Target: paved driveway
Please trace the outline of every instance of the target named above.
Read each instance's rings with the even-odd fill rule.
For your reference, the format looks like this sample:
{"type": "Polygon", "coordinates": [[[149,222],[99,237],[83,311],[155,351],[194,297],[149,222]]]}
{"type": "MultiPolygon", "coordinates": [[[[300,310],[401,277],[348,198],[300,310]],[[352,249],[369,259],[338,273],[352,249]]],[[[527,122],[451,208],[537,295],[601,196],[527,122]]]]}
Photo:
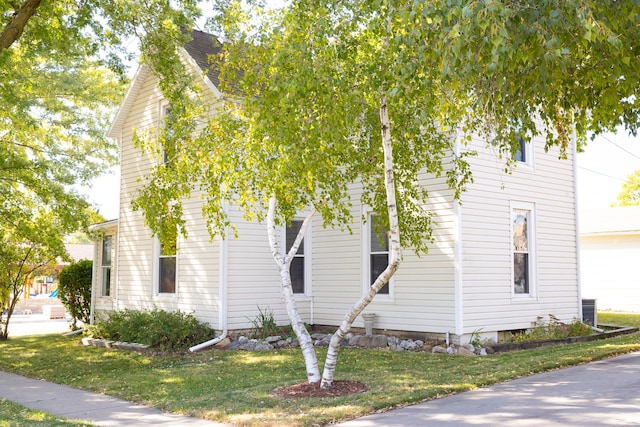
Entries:
{"type": "Polygon", "coordinates": [[[640,426],[640,351],[606,360],[531,376],[413,406],[338,424],[343,427],[481,426],[542,426],[546,427],[563,426],[595,427],[600,426],[640,426]]]}

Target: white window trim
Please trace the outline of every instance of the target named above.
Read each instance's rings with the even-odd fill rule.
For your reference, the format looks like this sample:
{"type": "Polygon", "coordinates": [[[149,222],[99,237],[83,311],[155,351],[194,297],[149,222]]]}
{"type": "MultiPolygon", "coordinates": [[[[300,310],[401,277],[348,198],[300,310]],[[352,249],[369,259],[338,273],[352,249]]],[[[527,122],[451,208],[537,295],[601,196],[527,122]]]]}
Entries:
{"type": "Polygon", "coordinates": [[[111,234],[106,234],[100,239],[99,244],[99,251],[98,258],[99,262],[98,275],[98,282],[99,298],[113,298],[114,289],[113,286],[114,281],[113,276],[114,270],[114,254],[115,236],[111,234]],[[106,266],[103,265],[104,239],[106,237],[111,237],[111,263],[108,267],[111,269],[110,276],[110,294],[105,296],[105,284],[103,279],[104,277],[103,272],[106,266]]]}
{"type": "Polygon", "coordinates": [[[175,293],[159,293],[159,268],[160,260],[160,242],[157,236],[153,238],[153,246],[152,255],[153,253],[152,268],[151,281],[152,297],[160,299],[176,299],[179,292],[180,284],[179,278],[180,264],[179,248],[180,244],[180,239],[178,235],[176,245],[176,262],[175,293]]]}
{"type": "MultiPolygon", "coordinates": [[[[311,272],[312,266],[312,255],[311,251],[312,245],[312,223],[309,223],[305,232],[303,240],[301,244],[304,245],[304,293],[293,293],[295,300],[309,300],[312,296],[312,276],[311,272]]],[[[286,226],[281,226],[281,235],[280,239],[281,243],[281,247],[285,250],[287,249],[286,238],[286,226]]],[[[294,217],[293,220],[298,221],[304,221],[305,217],[294,217]]]]}
{"type": "MultiPolygon", "coordinates": [[[[362,289],[363,295],[367,294],[371,285],[370,280],[370,249],[371,229],[370,224],[371,220],[372,210],[364,207],[361,224],[361,237],[362,273],[362,289]]],[[[389,290],[389,294],[377,294],[374,298],[375,302],[394,302],[395,285],[395,275],[388,281],[389,290]]]]}
{"type": "Polygon", "coordinates": [[[536,254],[537,250],[537,223],[535,207],[535,203],[514,200],[510,200],[509,240],[510,262],[510,286],[512,299],[522,301],[533,300],[537,300],[537,258],[536,254]],[[515,217],[515,210],[525,210],[529,211],[529,215],[527,219],[529,266],[529,293],[516,293],[514,286],[514,261],[513,238],[513,224],[515,217]]]}

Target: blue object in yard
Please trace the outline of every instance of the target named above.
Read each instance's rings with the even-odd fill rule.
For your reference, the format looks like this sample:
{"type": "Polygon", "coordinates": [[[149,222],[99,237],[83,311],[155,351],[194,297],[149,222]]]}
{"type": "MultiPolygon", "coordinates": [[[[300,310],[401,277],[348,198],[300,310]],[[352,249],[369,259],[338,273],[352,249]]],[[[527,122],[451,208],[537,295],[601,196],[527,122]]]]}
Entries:
{"type": "Polygon", "coordinates": [[[49,295],[49,298],[57,298],[58,296],[58,289],[53,290],[49,295]]]}

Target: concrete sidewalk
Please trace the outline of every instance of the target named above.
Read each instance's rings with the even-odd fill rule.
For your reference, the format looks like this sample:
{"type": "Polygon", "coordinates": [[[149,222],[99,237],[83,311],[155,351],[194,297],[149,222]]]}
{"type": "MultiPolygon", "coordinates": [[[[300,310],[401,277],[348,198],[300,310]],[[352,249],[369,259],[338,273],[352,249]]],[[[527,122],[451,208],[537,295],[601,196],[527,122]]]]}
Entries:
{"type": "Polygon", "coordinates": [[[164,413],[158,410],[104,395],[79,390],[65,386],[50,383],[0,371],[0,397],[20,404],[26,407],[42,411],[72,420],[88,421],[104,427],[146,426],[167,427],[181,426],[194,427],[222,427],[227,425],[190,417],[164,413]]]}
{"type": "Polygon", "coordinates": [[[447,397],[404,408],[365,417],[336,425],[342,427],[433,427],[473,426],[562,427],[573,426],[577,427],[640,426],[640,351],[592,363],[530,376],[484,388],[447,397]]]}

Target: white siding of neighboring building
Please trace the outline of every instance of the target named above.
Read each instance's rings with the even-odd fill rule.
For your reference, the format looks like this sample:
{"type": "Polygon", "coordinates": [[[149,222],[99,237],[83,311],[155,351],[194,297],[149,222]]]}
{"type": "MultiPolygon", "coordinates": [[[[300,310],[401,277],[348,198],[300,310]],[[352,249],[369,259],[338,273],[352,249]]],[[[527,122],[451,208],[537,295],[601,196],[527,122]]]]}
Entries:
{"type": "Polygon", "coordinates": [[[504,163],[480,141],[474,141],[473,146],[478,149],[479,155],[471,160],[474,181],[462,197],[461,218],[462,232],[463,333],[468,334],[476,330],[497,331],[530,327],[537,316],[552,314],[565,321],[570,321],[579,316],[576,247],[574,180],[572,152],[567,160],[559,161],[557,149],[544,153],[544,141],[536,140],[534,147],[533,168],[518,166],[511,175],[504,172],[504,163]],[[511,215],[512,202],[525,202],[534,204],[535,225],[535,296],[513,295],[511,250],[512,246],[511,215]]]}
{"type": "Polygon", "coordinates": [[[580,260],[582,291],[582,298],[597,299],[597,309],[636,312],[640,312],[640,206],[626,206],[586,212],[581,216],[580,233],[580,260]]]}

